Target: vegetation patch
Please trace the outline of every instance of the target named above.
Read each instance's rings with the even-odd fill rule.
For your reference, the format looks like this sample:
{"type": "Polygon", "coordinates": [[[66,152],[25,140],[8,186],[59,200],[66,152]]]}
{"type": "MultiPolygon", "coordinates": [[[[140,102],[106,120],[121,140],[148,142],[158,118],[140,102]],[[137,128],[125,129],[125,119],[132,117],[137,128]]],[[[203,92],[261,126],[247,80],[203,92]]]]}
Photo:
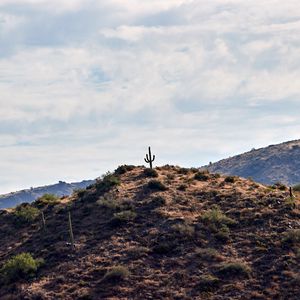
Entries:
{"type": "Polygon", "coordinates": [[[208,173],[204,172],[198,172],[194,175],[194,179],[200,181],[207,181],[209,178],[208,173]]]}
{"type": "Polygon", "coordinates": [[[15,224],[20,225],[24,224],[28,224],[36,220],[40,213],[39,209],[28,204],[22,204],[18,206],[15,209],[13,214],[15,218],[15,224]]]}
{"type": "Polygon", "coordinates": [[[216,273],[225,278],[237,278],[235,277],[244,278],[249,278],[251,273],[251,268],[247,265],[243,263],[239,262],[233,262],[229,263],[225,263],[219,266],[216,273]]]}
{"type": "Polygon", "coordinates": [[[167,187],[161,182],[157,180],[150,180],[147,185],[147,188],[154,191],[166,191],[167,189],[167,187]]]}
{"type": "Polygon", "coordinates": [[[10,283],[20,279],[29,279],[35,276],[37,271],[39,268],[44,262],[42,259],[34,259],[31,255],[30,253],[22,253],[20,254],[15,256],[6,261],[0,270],[1,277],[1,281],[8,283],[10,283]]]}
{"type": "Polygon", "coordinates": [[[127,267],[123,266],[115,266],[108,270],[107,272],[104,276],[102,280],[102,281],[106,282],[110,282],[115,283],[119,282],[129,277],[130,273],[127,267]]]}
{"type": "Polygon", "coordinates": [[[226,178],[225,176],[224,182],[227,183],[234,183],[236,180],[235,176],[227,176],[226,178]]]}
{"type": "Polygon", "coordinates": [[[202,292],[212,292],[217,289],[220,285],[220,280],[216,277],[212,275],[202,275],[201,277],[200,275],[199,281],[197,285],[197,290],[198,290],[202,292]]]}
{"type": "Polygon", "coordinates": [[[196,257],[201,259],[202,260],[211,262],[212,261],[220,261],[223,259],[222,257],[216,249],[210,248],[199,248],[201,249],[197,249],[195,255],[196,253],[196,257]]]}
{"type": "Polygon", "coordinates": [[[108,173],[101,179],[103,180],[97,180],[96,184],[96,188],[98,192],[103,193],[107,192],[112,188],[116,186],[120,185],[120,179],[116,176],[110,173],[108,173]]]}
{"type": "Polygon", "coordinates": [[[295,245],[300,244],[300,229],[294,229],[296,230],[291,230],[287,232],[284,233],[284,238],[283,236],[282,243],[284,244],[295,245]]]}
{"type": "Polygon", "coordinates": [[[206,212],[201,216],[201,220],[206,224],[214,224],[217,226],[227,225],[228,226],[232,226],[237,224],[237,222],[233,219],[229,217],[228,217],[224,214],[222,212],[219,208],[214,208],[206,212]]]}
{"type": "Polygon", "coordinates": [[[120,175],[127,173],[125,172],[131,171],[136,167],[132,165],[122,165],[120,166],[115,170],[115,174],[120,175]]]}
{"type": "Polygon", "coordinates": [[[136,216],[137,216],[135,212],[130,210],[125,210],[127,211],[118,212],[120,213],[115,213],[111,221],[112,224],[115,225],[119,225],[127,223],[135,220],[136,216]]]}
{"type": "Polygon", "coordinates": [[[59,197],[53,194],[44,194],[44,195],[38,198],[35,202],[36,205],[39,206],[45,206],[47,205],[52,206],[58,204],[60,201],[59,197]]]}
{"type": "Polygon", "coordinates": [[[194,236],[195,232],[195,228],[192,226],[184,223],[182,224],[176,224],[172,226],[172,228],[177,235],[178,233],[181,237],[188,238],[192,238],[194,236]]]}
{"type": "Polygon", "coordinates": [[[152,177],[154,178],[158,177],[158,173],[155,169],[147,168],[143,171],[144,176],[148,177],[152,177]]]}

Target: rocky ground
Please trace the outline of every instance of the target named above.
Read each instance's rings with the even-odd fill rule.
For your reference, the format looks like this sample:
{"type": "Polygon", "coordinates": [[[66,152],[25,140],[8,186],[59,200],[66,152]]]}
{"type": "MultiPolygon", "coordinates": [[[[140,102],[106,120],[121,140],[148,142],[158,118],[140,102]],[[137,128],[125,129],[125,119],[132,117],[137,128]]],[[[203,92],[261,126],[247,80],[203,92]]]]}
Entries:
{"type": "Polygon", "coordinates": [[[0,213],[0,265],[2,272],[0,290],[0,299],[209,299],[300,299],[300,276],[299,272],[300,250],[300,214],[298,193],[292,199],[287,188],[280,185],[269,187],[239,177],[227,177],[191,169],[169,166],[157,168],[153,171],[140,167],[123,166],[93,185],[57,202],[39,201],[0,213]],[[13,279],[8,279],[3,267],[8,260],[16,255],[24,252],[44,261],[32,276],[17,272],[13,279]],[[75,241],[75,252],[71,247],[69,234],[68,219],[69,210],[72,217],[72,225],[75,241]],[[46,228],[42,226],[41,211],[44,215],[46,228]],[[22,214],[24,206],[27,214],[22,214]]]}

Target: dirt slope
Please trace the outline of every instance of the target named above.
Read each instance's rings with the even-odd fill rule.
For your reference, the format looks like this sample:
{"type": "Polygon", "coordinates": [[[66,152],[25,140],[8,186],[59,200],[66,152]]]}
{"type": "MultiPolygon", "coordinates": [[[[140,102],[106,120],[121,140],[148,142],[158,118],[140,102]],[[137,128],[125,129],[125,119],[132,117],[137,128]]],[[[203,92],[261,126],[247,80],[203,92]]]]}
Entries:
{"type": "Polygon", "coordinates": [[[299,199],[289,199],[289,192],[281,186],[270,188],[245,179],[198,173],[193,169],[166,166],[156,169],[159,177],[153,178],[156,174],[141,167],[119,168],[117,174],[106,177],[83,192],[61,200],[60,204],[52,205],[31,204],[44,212],[46,219],[46,231],[42,228],[39,216],[35,221],[20,225],[13,210],[0,213],[0,266],[17,253],[28,252],[35,258],[43,258],[45,262],[34,278],[23,278],[0,285],[0,299],[206,299],[300,299],[300,277],[299,272],[300,244],[299,199]],[[68,209],[72,215],[76,251],[72,252],[69,242],[68,225],[68,209]]]}

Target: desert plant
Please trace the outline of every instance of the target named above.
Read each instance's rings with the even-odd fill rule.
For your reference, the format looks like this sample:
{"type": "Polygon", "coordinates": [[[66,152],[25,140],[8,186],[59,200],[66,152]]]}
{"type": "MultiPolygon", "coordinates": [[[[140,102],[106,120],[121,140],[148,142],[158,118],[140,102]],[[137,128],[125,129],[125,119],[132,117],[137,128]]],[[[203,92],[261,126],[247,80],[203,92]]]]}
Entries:
{"type": "Polygon", "coordinates": [[[180,184],[182,185],[178,186],[177,190],[182,191],[186,191],[186,190],[188,186],[185,184],[180,184]]]}
{"type": "Polygon", "coordinates": [[[2,281],[5,282],[9,283],[15,281],[19,279],[28,279],[36,275],[38,268],[45,262],[41,259],[34,259],[31,255],[30,253],[22,253],[15,256],[14,256],[4,263],[4,264],[0,270],[0,273],[2,281]]]}
{"type": "Polygon", "coordinates": [[[220,227],[223,225],[226,225],[231,226],[236,224],[237,222],[231,218],[226,216],[227,215],[223,214],[219,208],[214,208],[204,213],[201,217],[201,219],[204,223],[209,224],[213,224],[220,227]]]}
{"type": "Polygon", "coordinates": [[[115,225],[119,225],[130,222],[131,221],[135,220],[136,216],[137,216],[135,212],[130,210],[126,210],[118,213],[114,213],[113,217],[111,221],[112,224],[115,225]]]}
{"type": "Polygon", "coordinates": [[[155,155],[152,156],[151,151],[150,145],[148,148],[148,153],[150,154],[146,154],[145,162],[150,164],[150,169],[152,169],[152,163],[155,159],[155,155]]]}
{"type": "Polygon", "coordinates": [[[127,173],[125,172],[130,171],[133,170],[135,167],[133,165],[123,165],[119,166],[115,171],[115,174],[121,175],[127,173]]]}
{"type": "Polygon", "coordinates": [[[197,257],[203,260],[208,261],[218,261],[222,260],[222,257],[216,249],[210,248],[199,248],[201,249],[197,249],[195,253],[197,257]]]}
{"type": "Polygon", "coordinates": [[[227,176],[226,178],[225,176],[224,182],[229,183],[234,183],[236,178],[233,176],[227,176]]]}
{"type": "Polygon", "coordinates": [[[39,209],[36,208],[28,204],[22,204],[18,206],[15,209],[13,214],[15,218],[15,222],[17,225],[26,224],[33,222],[39,215],[40,214],[39,209]]]}
{"type": "Polygon", "coordinates": [[[217,273],[221,276],[229,278],[242,277],[244,277],[249,278],[251,273],[251,268],[247,265],[243,263],[239,262],[231,262],[229,263],[225,263],[219,266],[217,270],[217,273]]]}
{"type": "Polygon", "coordinates": [[[293,188],[294,191],[300,192],[300,184],[296,184],[298,185],[294,185],[293,188]]]}
{"type": "Polygon", "coordinates": [[[102,180],[97,180],[96,184],[96,188],[99,193],[103,193],[107,192],[113,187],[120,185],[120,179],[116,176],[108,172],[103,176],[102,180]]]}
{"type": "Polygon", "coordinates": [[[110,210],[114,210],[122,208],[121,207],[121,206],[114,198],[106,196],[107,197],[101,197],[96,203],[101,207],[106,208],[110,210]]]}
{"type": "Polygon", "coordinates": [[[202,275],[201,277],[200,275],[199,281],[197,285],[197,289],[203,292],[211,292],[218,288],[220,284],[220,280],[216,277],[212,275],[202,275]]]}
{"type": "Polygon", "coordinates": [[[39,206],[44,206],[48,205],[51,206],[59,203],[59,197],[53,194],[44,194],[44,195],[38,198],[35,202],[36,205],[39,206]]]}
{"type": "Polygon", "coordinates": [[[163,191],[167,190],[167,187],[161,182],[157,180],[150,180],[147,185],[148,188],[152,190],[159,191],[163,191]]]}
{"type": "Polygon", "coordinates": [[[144,168],[143,174],[147,177],[154,177],[154,178],[158,177],[158,174],[156,170],[150,168],[146,168],[145,170],[144,168]]]}
{"type": "Polygon", "coordinates": [[[172,228],[175,232],[176,233],[182,236],[182,237],[189,238],[193,237],[195,233],[195,228],[192,226],[185,223],[181,223],[183,224],[176,224],[172,226],[172,228]]]}
{"type": "Polygon", "coordinates": [[[283,244],[288,244],[293,245],[300,244],[300,229],[295,229],[284,233],[282,241],[283,244]]]}
{"type": "Polygon", "coordinates": [[[72,222],[70,210],[68,213],[68,219],[69,231],[71,246],[71,248],[74,252],[75,248],[74,238],[73,231],[72,222]]]}
{"type": "Polygon", "coordinates": [[[194,179],[200,181],[207,181],[209,178],[210,177],[206,174],[208,173],[202,172],[198,172],[194,175],[194,179]]]}
{"type": "Polygon", "coordinates": [[[102,280],[103,281],[115,282],[115,283],[125,279],[130,275],[130,273],[127,267],[121,266],[114,266],[109,270],[107,271],[102,280]]]}

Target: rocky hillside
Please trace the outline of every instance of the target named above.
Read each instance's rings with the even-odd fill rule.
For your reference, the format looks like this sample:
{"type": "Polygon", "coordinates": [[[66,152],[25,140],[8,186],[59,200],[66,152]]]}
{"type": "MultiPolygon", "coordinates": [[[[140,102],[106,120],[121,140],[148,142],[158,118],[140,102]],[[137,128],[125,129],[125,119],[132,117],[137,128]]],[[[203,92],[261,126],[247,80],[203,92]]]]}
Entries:
{"type": "Polygon", "coordinates": [[[83,189],[90,185],[94,183],[94,180],[85,180],[85,181],[73,183],[68,183],[60,181],[59,183],[51,185],[34,188],[19,191],[8,194],[0,195],[0,209],[3,209],[13,207],[21,203],[25,202],[30,203],[34,201],[38,198],[45,194],[53,194],[59,197],[72,195],[73,191],[79,189],[83,189]]]}
{"type": "Polygon", "coordinates": [[[37,201],[30,205],[23,205],[0,214],[0,299],[211,299],[300,299],[300,276],[299,272],[300,250],[299,193],[291,198],[285,186],[280,185],[269,187],[238,177],[230,177],[198,172],[198,170],[167,166],[151,170],[140,167],[123,166],[118,168],[114,174],[108,175],[87,189],[57,202],[37,201]],[[68,224],[68,211],[71,214],[76,250],[72,250],[68,224]],[[45,218],[45,229],[41,221],[42,211],[45,218]]]}
{"type": "Polygon", "coordinates": [[[252,177],[255,181],[267,184],[272,184],[279,182],[290,185],[294,185],[300,183],[300,140],[296,140],[280,144],[268,146],[268,147],[255,150],[255,149],[249,152],[222,160],[206,167],[212,172],[216,172],[224,174],[240,176],[246,178],[252,177]]]}

